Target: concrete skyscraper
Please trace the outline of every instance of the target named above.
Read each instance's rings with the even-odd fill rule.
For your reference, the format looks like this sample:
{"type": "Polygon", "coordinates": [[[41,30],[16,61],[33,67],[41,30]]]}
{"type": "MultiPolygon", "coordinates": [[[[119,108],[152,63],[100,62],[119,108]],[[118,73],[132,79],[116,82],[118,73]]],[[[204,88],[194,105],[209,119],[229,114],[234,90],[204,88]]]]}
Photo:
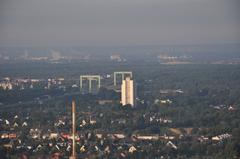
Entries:
{"type": "Polygon", "coordinates": [[[126,79],[122,81],[121,90],[121,102],[123,106],[128,104],[132,106],[133,108],[135,104],[135,92],[134,81],[129,77],[126,78],[126,79]]]}

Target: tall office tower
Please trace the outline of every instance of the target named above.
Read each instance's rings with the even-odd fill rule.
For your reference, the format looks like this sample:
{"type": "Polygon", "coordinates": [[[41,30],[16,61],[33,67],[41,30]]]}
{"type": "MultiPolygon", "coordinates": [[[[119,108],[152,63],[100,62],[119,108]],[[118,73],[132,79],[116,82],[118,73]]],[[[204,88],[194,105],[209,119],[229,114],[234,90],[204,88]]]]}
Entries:
{"type": "Polygon", "coordinates": [[[133,107],[134,107],[135,103],[135,94],[134,81],[129,78],[131,77],[127,77],[126,79],[122,81],[121,90],[121,102],[123,106],[129,104],[133,107]]]}
{"type": "Polygon", "coordinates": [[[76,144],[75,140],[76,132],[76,110],[75,101],[72,101],[72,156],[70,156],[70,159],[77,159],[76,152],[76,144]]]}

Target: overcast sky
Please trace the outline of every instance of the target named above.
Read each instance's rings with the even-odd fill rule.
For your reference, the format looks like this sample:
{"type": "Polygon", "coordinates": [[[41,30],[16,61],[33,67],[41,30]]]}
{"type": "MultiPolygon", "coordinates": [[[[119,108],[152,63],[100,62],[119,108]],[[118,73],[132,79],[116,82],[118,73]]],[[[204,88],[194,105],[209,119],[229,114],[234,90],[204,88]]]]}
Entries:
{"type": "Polygon", "coordinates": [[[144,45],[181,44],[236,43],[240,43],[240,4],[239,0],[0,0],[0,46],[91,46],[144,45]]]}

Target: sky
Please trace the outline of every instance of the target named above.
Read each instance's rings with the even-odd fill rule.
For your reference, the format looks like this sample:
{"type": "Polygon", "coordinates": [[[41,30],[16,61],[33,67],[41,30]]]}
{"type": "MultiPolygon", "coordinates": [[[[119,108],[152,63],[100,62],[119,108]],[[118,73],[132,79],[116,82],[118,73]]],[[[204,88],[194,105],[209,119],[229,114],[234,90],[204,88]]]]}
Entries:
{"type": "Polygon", "coordinates": [[[239,0],[0,0],[0,46],[112,46],[135,45],[146,45],[207,44],[240,43],[240,4],[239,0]]]}

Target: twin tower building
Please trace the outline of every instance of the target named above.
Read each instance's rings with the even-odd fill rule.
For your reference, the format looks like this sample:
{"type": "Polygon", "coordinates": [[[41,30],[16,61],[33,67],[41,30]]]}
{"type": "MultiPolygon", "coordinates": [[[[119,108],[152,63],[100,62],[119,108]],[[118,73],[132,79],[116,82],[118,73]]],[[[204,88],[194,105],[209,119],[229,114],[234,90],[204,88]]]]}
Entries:
{"type": "MultiPolygon", "coordinates": [[[[133,80],[133,76],[132,72],[114,72],[114,85],[115,89],[117,86],[117,76],[121,75],[122,80],[121,87],[121,101],[120,101],[123,106],[130,105],[132,106],[130,107],[135,107],[136,105],[136,89],[135,84],[133,80]]],[[[84,86],[83,81],[87,80],[88,86],[88,93],[93,93],[94,90],[92,86],[93,83],[97,83],[97,89],[99,90],[101,86],[101,79],[100,75],[81,75],[80,78],[80,90],[84,92],[84,86]]]]}

